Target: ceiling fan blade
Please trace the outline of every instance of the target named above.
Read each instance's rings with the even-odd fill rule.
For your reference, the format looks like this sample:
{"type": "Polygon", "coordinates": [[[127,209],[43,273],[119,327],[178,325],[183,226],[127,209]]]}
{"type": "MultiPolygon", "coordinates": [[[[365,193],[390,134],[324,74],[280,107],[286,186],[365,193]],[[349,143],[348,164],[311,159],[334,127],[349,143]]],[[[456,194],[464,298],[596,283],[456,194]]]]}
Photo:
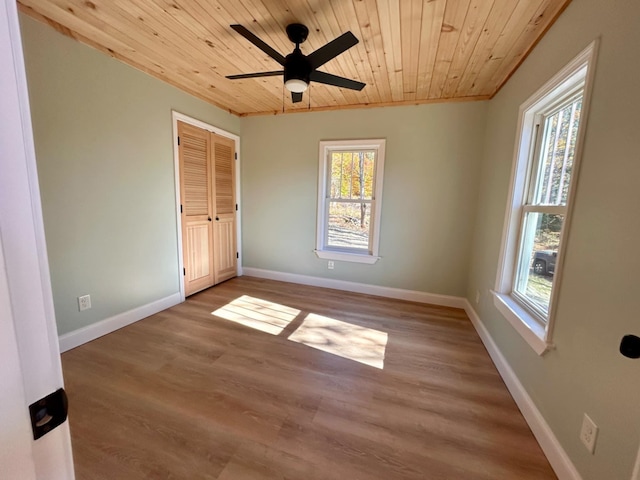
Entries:
{"type": "Polygon", "coordinates": [[[310,80],[319,83],[346,88],[359,91],[363,89],[367,84],[361,82],[319,71],[313,71],[310,75],[310,80]]]}
{"type": "Polygon", "coordinates": [[[301,102],[303,97],[303,93],[291,92],[292,102],[292,103],[296,103],[301,102]]]}
{"type": "Polygon", "coordinates": [[[281,71],[275,71],[261,72],[245,74],[229,75],[225,77],[228,79],[233,79],[231,80],[239,79],[252,78],[265,77],[283,75],[284,71],[280,70],[281,71]]]}
{"type": "Polygon", "coordinates": [[[261,50],[279,63],[280,65],[284,65],[285,57],[278,52],[255,35],[242,25],[234,24],[229,26],[240,34],[261,50]]]}
{"type": "Polygon", "coordinates": [[[360,41],[349,31],[332,41],[326,44],[306,57],[310,62],[313,69],[316,69],[335,57],[357,44],[360,41]]]}

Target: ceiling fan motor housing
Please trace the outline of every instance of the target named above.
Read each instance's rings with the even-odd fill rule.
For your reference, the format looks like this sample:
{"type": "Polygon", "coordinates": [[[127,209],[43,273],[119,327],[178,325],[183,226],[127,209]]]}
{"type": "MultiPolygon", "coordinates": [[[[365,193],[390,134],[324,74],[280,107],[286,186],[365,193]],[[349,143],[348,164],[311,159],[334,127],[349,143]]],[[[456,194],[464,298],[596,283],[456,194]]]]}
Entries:
{"type": "Polygon", "coordinates": [[[296,48],[292,53],[286,56],[284,67],[284,79],[285,83],[291,79],[301,80],[308,84],[310,83],[310,74],[312,70],[312,67],[309,61],[299,48],[296,48]]]}

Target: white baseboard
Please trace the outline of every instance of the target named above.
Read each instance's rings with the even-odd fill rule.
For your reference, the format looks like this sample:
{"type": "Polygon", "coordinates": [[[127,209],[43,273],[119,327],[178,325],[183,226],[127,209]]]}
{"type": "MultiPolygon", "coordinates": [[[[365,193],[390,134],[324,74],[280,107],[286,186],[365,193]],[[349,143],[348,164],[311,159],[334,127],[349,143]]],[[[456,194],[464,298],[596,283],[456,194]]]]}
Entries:
{"type": "Polygon", "coordinates": [[[59,343],[61,353],[69,350],[107,334],[138,321],[149,316],[176,305],[181,302],[180,292],[117,315],[68,333],[59,336],[59,343]]]}
{"type": "Polygon", "coordinates": [[[379,286],[354,282],[295,274],[248,267],[243,267],[243,275],[294,283],[353,292],[404,300],[430,304],[464,309],[466,305],[466,299],[459,297],[446,295],[434,294],[424,292],[379,286]]]}
{"type": "Polygon", "coordinates": [[[507,387],[532,431],[535,437],[556,474],[560,480],[582,480],[580,475],[544,418],[519,380],[468,300],[465,299],[465,310],[507,387]]]}

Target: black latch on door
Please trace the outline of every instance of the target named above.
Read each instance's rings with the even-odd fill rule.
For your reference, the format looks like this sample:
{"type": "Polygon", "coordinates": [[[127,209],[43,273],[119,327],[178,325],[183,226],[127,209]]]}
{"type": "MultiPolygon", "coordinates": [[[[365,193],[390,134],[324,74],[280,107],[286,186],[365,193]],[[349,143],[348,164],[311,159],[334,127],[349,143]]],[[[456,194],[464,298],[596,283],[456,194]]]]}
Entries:
{"type": "Polygon", "coordinates": [[[640,358],[640,338],[634,335],[625,335],[622,340],[620,346],[620,353],[626,357],[634,359],[640,358]]]}
{"type": "Polygon", "coordinates": [[[30,405],[29,408],[34,439],[36,440],[63,423],[67,419],[68,405],[68,401],[64,389],[60,389],[30,405]]]}

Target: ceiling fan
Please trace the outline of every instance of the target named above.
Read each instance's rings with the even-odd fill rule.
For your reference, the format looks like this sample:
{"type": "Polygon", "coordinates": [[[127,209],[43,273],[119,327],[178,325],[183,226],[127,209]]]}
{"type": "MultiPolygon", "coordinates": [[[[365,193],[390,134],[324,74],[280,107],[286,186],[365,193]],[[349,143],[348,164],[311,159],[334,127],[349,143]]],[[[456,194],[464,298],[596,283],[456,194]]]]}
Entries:
{"type": "Polygon", "coordinates": [[[289,40],[296,45],[294,51],[285,57],[255,35],[242,25],[230,25],[230,27],[284,67],[284,70],[234,75],[227,76],[228,79],[240,79],[273,76],[284,75],[284,86],[291,92],[292,103],[302,102],[302,95],[307,89],[311,81],[360,91],[367,84],[316,70],[321,66],[357,44],[359,40],[349,31],[308,55],[304,55],[299,47],[307,38],[309,31],[305,25],[294,23],[286,26],[286,32],[289,40]]]}

